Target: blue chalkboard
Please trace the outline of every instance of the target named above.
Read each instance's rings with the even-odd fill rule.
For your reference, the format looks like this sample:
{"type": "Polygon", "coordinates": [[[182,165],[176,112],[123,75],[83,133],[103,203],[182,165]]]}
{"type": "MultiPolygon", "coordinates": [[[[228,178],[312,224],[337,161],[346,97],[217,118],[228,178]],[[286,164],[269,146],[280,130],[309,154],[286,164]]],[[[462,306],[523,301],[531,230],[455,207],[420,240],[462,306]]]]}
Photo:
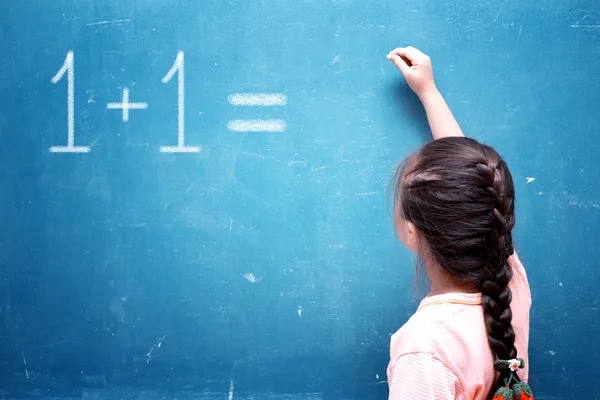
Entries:
{"type": "Polygon", "coordinates": [[[596,336],[599,326],[600,193],[598,168],[600,111],[600,15],[596,1],[384,1],[166,0],[126,1],[0,1],[0,273],[0,397],[35,398],[385,399],[389,338],[416,308],[412,259],[395,237],[385,192],[396,162],[420,146],[429,134],[422,108],[385,56],[395,46],[412,44],[430,53],[440,87],[466,133],[497,147],[509,162],[517,183],[518,248],[530,275],[534,299],[530,350],[533,386],[538,399],[591,399],[600,395],[595,373],[600,347],[596,336]]]}

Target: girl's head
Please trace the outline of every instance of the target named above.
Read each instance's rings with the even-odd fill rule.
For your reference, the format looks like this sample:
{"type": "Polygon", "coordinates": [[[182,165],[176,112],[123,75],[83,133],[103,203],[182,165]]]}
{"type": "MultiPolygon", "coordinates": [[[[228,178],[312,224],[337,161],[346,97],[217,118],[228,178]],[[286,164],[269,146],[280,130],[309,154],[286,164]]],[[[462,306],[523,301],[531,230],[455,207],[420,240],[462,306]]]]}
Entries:
{"type": "Polygon", "coordinates": [[[395,224],[400,238],[405,245],[418,253],[428,267],[431,281],[436,275],[451,281],[455,286],[482,293],[482,300],[489,343],[498,359],[508,360],[516,358],[515,335],[511,324],[512,316],[510,307],[511,293],[508,286],[513,273],[507,261],[513,252],[512,230],[515,222],[514,209],[514,187],[512,178],[506,163],[495,150],[472,139],[461,137],[449,137],[427,143],[420,151],[406,159],[398,171],[395,182],[394,201],[395,224]],[[431,271],[438,271],[432,277],[431,271]]]}

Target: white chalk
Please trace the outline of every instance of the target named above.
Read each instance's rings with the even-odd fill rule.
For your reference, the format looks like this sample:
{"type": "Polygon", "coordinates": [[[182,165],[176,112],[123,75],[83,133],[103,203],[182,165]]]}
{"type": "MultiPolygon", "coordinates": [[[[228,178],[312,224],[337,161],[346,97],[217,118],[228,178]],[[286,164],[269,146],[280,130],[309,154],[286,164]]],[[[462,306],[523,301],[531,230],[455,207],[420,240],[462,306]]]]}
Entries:
{"type": "Polygon", "coordinates": [[[234,383],[233,378],[230,378],[230,383],[228,395],[228,400],[233,400],[234,388],[234,383]]]}
{"type": "Polygon", "coordinates": [[[235,132],[282,132],[286,130],[286,123],[282,120],[231,120],[227,125],[229,130],[235,132]]]}
{"type": "Polygon", "coordinates": [[[584,15],[579,21],[574,24],[570,25],[572,27],[570,28],[596,29],[600,28],[600,24],[586,24],[586,22],[590,22],[591,21],[587,18],[591,15],[584,15]]]}
{"type": "Polygon", "coordinates": [[[573,28],[583,28],[596,29],[600,28],[600,24],[596,25],[583,25],[575,24],[570,26],[573,28]]]}
{"type": "Polygon", "coordinates": [[[107,103],[107,109],[122,109],[122,122],[128,122],[129,118],[129,109],[147,109],[149,105],[145,102],[135,102],[129,103],[129,90],[126,86],[122,92],[122,101],[119,103],[107,103]]]}
{"type": "Polygon", "coordinates": [[[228,96],[228,100],[231,105],[238,106],[285,106],[287,103],[287,95],[280,93],[235,93],[228,96]]]}
{"type": "Polygon", "coordinates": [[[165,153],[197,153],[201,151],[201,148],[198,146],[161,146],[160,148],[160,152],[165,153]]]}
{"type": "Polygon", "coordinates": [[[50,152],[55,153],[88,153],[91,151],[90,147],[84,146],[54,146],[50,147],[50,152]]]}
{"type": "Polygon", "coordinates": [[[184,58],[184,51],[179,51],[172,67],[162,79],[161,81],[166,84],[171,80],[176,72],[178,75],[178,133],[177,147],[171,146],[161,146],[160,151],[164,153],[195,153],[200,152],[200,147],[196,146],[185,146],[185,81],[184,58]]]}
{"type": "Polygon", "coordinates": [[[24,364],[25,371],[25,375],[27,379],[30,379],[30,375],[29,377],[27,362],[23,350],[22,352],[22,356],[24,364]]]}
{"type": "Polygon", "coordinates": [[[116,24],[126,23],[131,21],[131,19],[122,19],[120,20],[107,20],[90,23],[86,24],[86,26],[95,26],[99,25],[116,24]]]}
{"type": "Polygon", "coordinates": [[[50,148],[50,152],[57,153],[88,153],[91,149],[86,146],[74,146],[75,138],[74,113],[75,107],[75,99],[74,88],[75,86],[74,55],[73,51],[69,50],[66,56],[63,64],[57,73],[51,79],[52,84],[56,84],[61,80],[65,73],[67,73],[67,146],[53,146],[50,148]]]}

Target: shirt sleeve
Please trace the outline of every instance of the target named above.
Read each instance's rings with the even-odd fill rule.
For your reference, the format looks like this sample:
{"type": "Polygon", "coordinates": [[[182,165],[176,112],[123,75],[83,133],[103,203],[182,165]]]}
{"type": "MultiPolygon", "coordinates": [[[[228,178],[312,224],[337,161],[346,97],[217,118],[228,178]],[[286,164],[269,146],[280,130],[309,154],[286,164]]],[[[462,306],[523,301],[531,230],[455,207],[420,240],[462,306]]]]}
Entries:
{"type": "Polygon", "coordinates": [[[390,387],[389,400],[465,400],[461,390],[461,385],[455,374],[450,370],[440,361],[427,353],[414,353],[402,356],[398,359],[393,371],[393,378],[390,387]]]}

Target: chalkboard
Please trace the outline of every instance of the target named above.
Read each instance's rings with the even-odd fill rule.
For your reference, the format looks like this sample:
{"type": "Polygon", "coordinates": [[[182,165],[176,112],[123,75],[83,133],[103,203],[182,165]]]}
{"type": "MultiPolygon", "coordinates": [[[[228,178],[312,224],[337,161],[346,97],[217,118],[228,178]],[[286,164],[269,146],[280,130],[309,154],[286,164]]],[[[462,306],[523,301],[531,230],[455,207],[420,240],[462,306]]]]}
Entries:
{"type": "Polygon", "coordinates": [[[397,45],[415,45],[432,55],[438,84],[466,133],[494,146],[507,158],[516,181],[518,221],[515,240],[530,276],[534,300],[531,331],[531,382],[538,399],[592,399],[599,395],[595,369],[599,355],[599,257],[600,195],[598,166],[600,110],[600,13],[594,0],[505,1],[267,0],[26,1],[0,2],[0,322],[0,397],[29,398],[385,399],[389,338],[414,311],[422,290],[415,290],[413,260],[395,237],[386,191],[396,163],[429,138],[422,107],[384,55],[397,45]]]}

